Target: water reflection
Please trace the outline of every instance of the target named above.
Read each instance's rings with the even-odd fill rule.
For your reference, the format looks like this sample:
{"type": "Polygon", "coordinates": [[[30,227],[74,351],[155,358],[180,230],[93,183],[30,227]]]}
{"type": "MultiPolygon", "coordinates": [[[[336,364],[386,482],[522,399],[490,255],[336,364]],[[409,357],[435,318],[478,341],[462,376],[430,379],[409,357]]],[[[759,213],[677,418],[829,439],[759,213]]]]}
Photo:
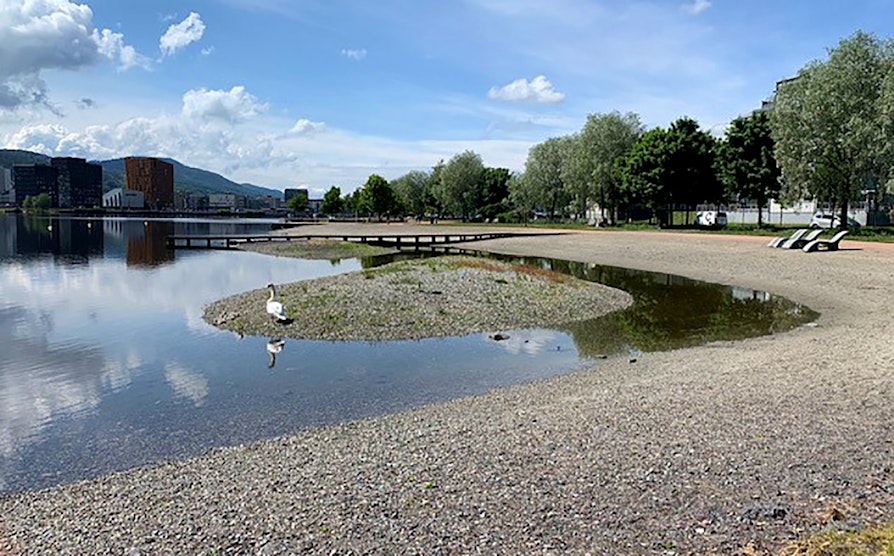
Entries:
{"type": "Polygon", "coordinates": [[[43,216],[24,215],[17,218],[12,215],[0,216],[0,259],[13,257],[36,258],[42,256],[49,256],[66,264],[84,264],[90,257],[103,255],[104,234],[99,222],[83,219],[62,219],[43,216]]]}
{"type": "Polygon", "coordinates": [[[808,308],[784,298],[764,292],[703,282],[668,274],[647,272],[587,263],[530,257],[500,257],[512,261],[553,270],[627,291],[634,297],[634,304],[628,309],[597,318],[577,321],[558,327],[572,336],[576,347],[582,356],[591,357],[627,352],[643,352],[664,351],[699,345],[714,341],[743,339],[788,330],[817,318],[818,314],[808,308]]]}
{"type": "Polygon", "coordinates": [[[276,359],[277,355],[282,351],[285,345],[285,341],[280,338],[272,338],[267,342],[266,347],[269,359],[268,368],[274,368],[276,364],[276,359]]]}

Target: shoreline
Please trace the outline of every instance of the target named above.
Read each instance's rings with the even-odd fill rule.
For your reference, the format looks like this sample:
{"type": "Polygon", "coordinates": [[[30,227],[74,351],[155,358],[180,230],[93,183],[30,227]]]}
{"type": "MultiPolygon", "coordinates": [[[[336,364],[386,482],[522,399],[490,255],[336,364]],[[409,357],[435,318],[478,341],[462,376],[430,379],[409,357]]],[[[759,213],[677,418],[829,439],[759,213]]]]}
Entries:
{"type": "Polygon", "coordinates": [[[494,240],[468,246],[503,254],[542,256],[677,274],[696,279],[763,290],[787,297],[822,313],[816,323],[776,335],[644,355],[635,365],[616,357],[590,369],[402,413],[215,451],[196,459],[129,471],[45,491],[0,498],[0,552],[105,553],[137,549],[143,554],[261,553],[514,553],[697,554],[774,551],[796,537],[831,528],[850,528],[894,519],[894,348],[891,344],[894,246],[844,241],[840,252],[808,254],[767,248],[763,237],[641,232],[594,232],[494,240]]]}

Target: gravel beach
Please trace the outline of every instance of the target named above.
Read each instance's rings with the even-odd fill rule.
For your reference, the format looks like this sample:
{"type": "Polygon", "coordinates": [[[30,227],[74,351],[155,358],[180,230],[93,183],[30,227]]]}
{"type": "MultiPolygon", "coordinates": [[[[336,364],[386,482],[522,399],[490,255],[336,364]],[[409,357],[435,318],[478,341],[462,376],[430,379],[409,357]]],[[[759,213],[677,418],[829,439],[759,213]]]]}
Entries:
{"type": "MultiPolygon", "coordinates": [[[[579,372],[394,415],[335,426],[250,445],[215,450],[200,458],[129,471],[44,491],[0,498],[0,555],[53,554],[761,554],[776,551],[794,538],[831,528],[845,529],[894,520],[894,295],[894,245],[843,241],[841,252],[811,253],[766,248],[767,238],[660,232],[591,231],[554,236],[499,239],[469,246],[501,253],[542,256],[657,271],[769,291],[800,302],[822,313],[816,323],[772,336],[644,355],[635,364],[618,357],[579,372]]],[[[314,227],[320,233],[335,233],[340,225],[314,227]]],[[[389,225],[411,234],[415,226],[389,225]]]]}

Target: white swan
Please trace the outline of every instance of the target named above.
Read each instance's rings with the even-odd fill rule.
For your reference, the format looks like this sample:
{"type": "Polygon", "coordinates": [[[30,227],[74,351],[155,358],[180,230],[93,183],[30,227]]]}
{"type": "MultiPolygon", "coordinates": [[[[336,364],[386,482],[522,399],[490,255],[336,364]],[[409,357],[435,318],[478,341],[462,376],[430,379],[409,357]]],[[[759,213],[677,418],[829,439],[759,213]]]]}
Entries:
{"type": "Polygon", "coordinates": [[[267,285],[267,287],[270,291],[270,296],[266,304],[266,311],[278,321],[287,321],[288,319],[285,313],[285,309],[282,303],[274,300],[275,294],[275,287],[272,283],[267,285]]]}
{"type": "Polygon", "coordinates": [[[273,368],[276,363],[276,355],[281,352],[285,344],[285,341],[279,338],[270,339],[267,344],[267,349],[269,360],[268,368],[273,368]]]}

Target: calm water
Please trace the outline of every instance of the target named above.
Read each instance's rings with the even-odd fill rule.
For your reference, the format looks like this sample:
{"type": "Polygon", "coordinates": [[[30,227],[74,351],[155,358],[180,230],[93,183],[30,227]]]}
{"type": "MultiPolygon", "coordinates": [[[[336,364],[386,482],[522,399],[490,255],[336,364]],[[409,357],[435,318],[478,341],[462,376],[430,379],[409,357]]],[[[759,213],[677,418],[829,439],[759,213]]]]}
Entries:
{"type": "Polygon", "coordinates": [[[487,334],[404,342],[330,342],[290,340],[273,356],[267,338],[239,337],[207,325],[201,318],[203,305],[224,296],[263,286],[347,272],[385,260],[312,261],[270,257],[242,252],[165,250],[164,238],[170,234],[260,233],[269,229],[270,222],[249,222],[55,219],[0,215],[0,492],[44,487],[156,461],[200,454],[209,448],[275,436],[310,427],[386,413],[578,369],[601,355],[671,349],[713,340],[752,336],[789,328],[816,317],[811,311],[766,293],[711,285],[671,276],[543,259],[520,260],[630,290],[638,302],[629,311],[553,329],[511,330],[507,342],[493,342],[487,334]]]}

